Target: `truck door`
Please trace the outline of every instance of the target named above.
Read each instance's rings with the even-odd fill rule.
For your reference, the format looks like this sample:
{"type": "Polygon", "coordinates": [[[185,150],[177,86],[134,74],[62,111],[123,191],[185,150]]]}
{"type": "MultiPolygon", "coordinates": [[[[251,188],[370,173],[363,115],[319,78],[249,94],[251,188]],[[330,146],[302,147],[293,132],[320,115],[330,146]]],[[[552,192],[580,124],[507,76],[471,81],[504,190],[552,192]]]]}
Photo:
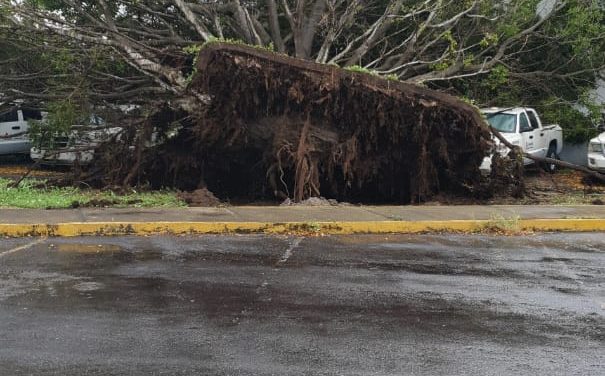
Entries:
{"type": "Polygon", "coordinates": [[[544,129],[543,129],[537,116],[533,110],[527,110],[527,114],[529,119],[530,124],[534,132],[534,141],[535,155],[541,157],[545,157],[548,149],[549,143],[548,137],[544,129]]]}
{"type": "Polygon", "coordinates": [[[524,151],[529,154],[536,155],[537,151],[536,148],[537,147],[536,142],[537,142],[536,135],[536,131],[532,127],[530,123],[526,114],[523,112],[519,114],[519,132],[522,137],[522,143],[524,151]]]}
{"type": "Polygon", "coordinates": [[[22,116],[21,111],[19,111],[15,108],[2,112],[0,112],[0,136],[6,138],[15,134],[23,132],[21,129],[22,125],[22,116]]]}

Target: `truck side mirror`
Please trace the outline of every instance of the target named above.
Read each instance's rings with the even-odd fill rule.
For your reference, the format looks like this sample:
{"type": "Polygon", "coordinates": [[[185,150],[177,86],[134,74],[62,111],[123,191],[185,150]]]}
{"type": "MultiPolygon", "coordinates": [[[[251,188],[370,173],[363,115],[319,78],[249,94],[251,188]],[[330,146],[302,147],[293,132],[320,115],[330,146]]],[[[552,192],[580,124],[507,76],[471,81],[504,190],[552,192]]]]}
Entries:
{"type": "Polygon", "coordinates": [[[601,123],[598,127],[599,128],[597,128],[599,132],[605,132],[605,123],[601,123]]]}

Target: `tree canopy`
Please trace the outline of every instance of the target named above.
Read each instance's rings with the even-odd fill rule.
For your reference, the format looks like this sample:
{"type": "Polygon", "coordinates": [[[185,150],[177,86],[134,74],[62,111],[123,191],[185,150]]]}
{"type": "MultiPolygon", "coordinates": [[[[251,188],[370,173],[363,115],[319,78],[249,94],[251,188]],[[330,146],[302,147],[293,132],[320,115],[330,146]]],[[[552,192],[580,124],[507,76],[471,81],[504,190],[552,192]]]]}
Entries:
{"type": "Polygon", "coordinates": [[[192,110],[209,99],[188,89],[191,79],[195,74],[194,61],[202,44],[218,39],[236,40],[315,62],[343,66],[445,91],[473,100],[478,106],[527,104],[538,107],[551,121],[558,117],[571,120],[565,126],[570,129],[582,122],[578,138],[591,120],[576,109],[578,101],[597,113],[587,94],[605,68],[605,32],[604,5],[602,0],[365,0],[356,1],[336,0],[115,0],[0,0],[0,86],[1,95],[49,101],[73,101],[80,105],[105,102],[146,104],[157,101],[192,110]]]}

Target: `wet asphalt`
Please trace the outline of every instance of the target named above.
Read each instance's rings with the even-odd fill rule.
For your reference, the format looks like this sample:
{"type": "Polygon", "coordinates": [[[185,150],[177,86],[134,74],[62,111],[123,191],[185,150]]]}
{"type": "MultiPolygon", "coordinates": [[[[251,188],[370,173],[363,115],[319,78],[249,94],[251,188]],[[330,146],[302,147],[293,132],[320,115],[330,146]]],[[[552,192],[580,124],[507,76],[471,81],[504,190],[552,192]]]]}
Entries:
{"type": "Polygon", "coordinates": [[[355,236],[306,238],[254,236],[146,237],[46,239],[0,239],[0,375],[605,375],[605,234],[553,234],[511,237],[476,235],[355,236]]]}

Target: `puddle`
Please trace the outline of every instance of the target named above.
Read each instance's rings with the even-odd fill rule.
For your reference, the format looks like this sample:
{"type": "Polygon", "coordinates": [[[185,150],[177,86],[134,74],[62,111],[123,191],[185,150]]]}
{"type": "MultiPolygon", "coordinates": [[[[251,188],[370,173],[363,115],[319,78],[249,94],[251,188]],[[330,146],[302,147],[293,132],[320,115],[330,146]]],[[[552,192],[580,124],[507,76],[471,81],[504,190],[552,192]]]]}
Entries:
{"type": "Polygon", "coordinates": [[[84,253],[88,254],[103,253],[116,253],[124,250],[119,246],[110,244],[101,244],[97,245],[91,244],[65,243],[60,244],[51,244],[50,248],[58,252],[71,253],[84,253]]]}
{"type": "Polygon", "coordinates": [[[146,261],[162,259],[164,256],[162,252],[155,250],[146,250],[134,252],[129,252],[120,246],[113,244],[93,244],[71,243],[62,243],[58,244],[52,244],[49,246],[51,250],[59,253],[68,254],[109,255],[115,259],[126,262],[137,261],[146,261]]]}

